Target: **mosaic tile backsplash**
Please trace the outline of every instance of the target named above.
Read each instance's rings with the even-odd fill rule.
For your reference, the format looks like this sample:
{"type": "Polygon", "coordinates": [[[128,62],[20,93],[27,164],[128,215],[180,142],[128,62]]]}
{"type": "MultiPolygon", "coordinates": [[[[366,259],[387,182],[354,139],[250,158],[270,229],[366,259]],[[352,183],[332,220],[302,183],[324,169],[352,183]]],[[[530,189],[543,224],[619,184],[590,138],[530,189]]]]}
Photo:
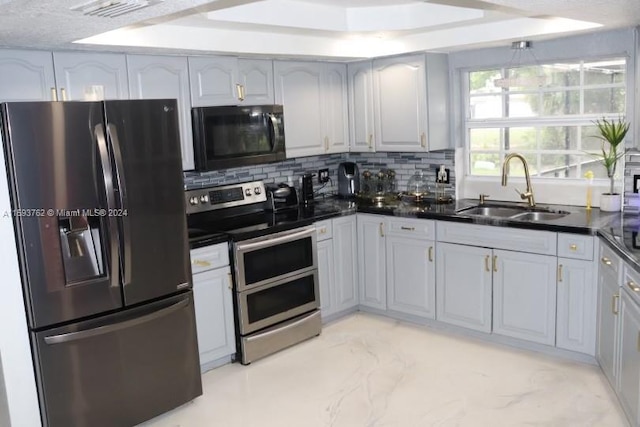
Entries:
{"type": "MultiPolygon", "coordinates": [[[[421,170],[428,177],[429,181],[435,183],[437,170],[441,164],[450,170],[450,182],[447,186],[450,192],[455,186],[454,157],[454,149],[428,153],[345,153],[304,157],[289,159],[280,162],[201,173],[191,172],[185,172],[185,188],[189,189],[256,180],[262,180],[266,183],[288,182],[290,178],[296,185],[300,176],[305,173],[317,173],[319,169],[328,168],[331,181],[322,192],[337,192],[337,173],[339,162],[350,161],[357,163],[361,173],[365,170],[376,172],[382,169],[392,169],[396,171],[397,188],[405,191],[408,180],[417,170],[421,170]]],[[[315,184],[318,191],[321,185],[315,184]]]]}

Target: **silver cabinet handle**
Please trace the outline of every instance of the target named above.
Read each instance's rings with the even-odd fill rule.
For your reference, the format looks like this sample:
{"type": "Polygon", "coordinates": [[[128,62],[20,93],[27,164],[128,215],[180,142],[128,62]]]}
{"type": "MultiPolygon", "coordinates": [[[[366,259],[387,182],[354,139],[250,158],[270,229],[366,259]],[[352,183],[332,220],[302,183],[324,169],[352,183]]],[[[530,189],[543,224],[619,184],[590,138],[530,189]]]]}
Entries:
{"type": "Polygon", "coordinates": [[[606,265],[611,266],[612,264],[611,260],[607,259],[609,258],[603,257],[601,259],[602,263],[606,265]]]}
{"type": "Polygon", "coordinates": [[[618,315],[617,302],[619,298],[619,296],[618,294],[614,294],[612,298],[612,312],[614,315],[618,315]]]}
{"type": "Polygon", "coordinates": [[[428,258],[430,262],[433,262],[433,246],[430,246],[428,250],[428,258]]]}
{"type": "Polygon", "coordinates": [[[373,139],[373,134],[369,134],[368,141],[368,145],[369,149],[372,149],[373,139]]]}
{"type": "Polygon", "coordinates": [[[325,151],[329,151],[329,137],[325,136],[324,140],[325,150],[325,151]]]}
{"type": "Polygon", "coordinates": [[[62,88],[60,89],[61,93],[62,101],[66,101],[68,100],[66,95],[66,91],[65,88],[62,88]]]}
{"type": "Polygon", "coordinates": [[[490,263],[490,255],[486,255],[485,260],[485,268],[486,272],[490,272],[491,270],[489,263],[490,263]]]}
{"type": "Polygon", "coordinates": [[[384,227],[382,221],[379,225],[379,227],[380,237],[384,237],[385,236],[384,231],[384,227]]]}
{"type": "Polygon", "coordinates": [[[632,281],[629,281],[628,280],[627,285],[633,292],[640,292],[640,286],[639,286],[632,281]]]}
{"type": "Polygon", "coordinates": [[[51,87],[51,100],[54,101],[58,101],[57,92],[55,87],[51,87]]]}
{"type": "Polygon", "coordinates": [[[200,267],[207,267],[211,266],[211,263],[209,261],[203,260],[193,259],[191,262],[192,265],[200,267]]]}
{"type": "Polygon", "coordinates": [[[231,290],[232,290],[232,275],[229,271],[229,273],[227,273],[228,277],[228,289],[231,290]]]}
{"type": "Polygon", "coordinates": [[[494,256],[493,259],[493,270],[494,272],[498,272],[497,262],[498,256],[494,256]]]}
{"type": "Polygon", "coordinates": [[[401,229],[404,230],[410,231],[414,231],[415,229],[416,228],[412,227],[401,226],[401,229]]]}
{"type": "Polygon", "coordinates": [[[244,99],[243,94],[242,85],[238,84],[236,84],[236,88],[237,96],[238,100],[243,101],[244,99]]]}
{"type": "Polygon", "coordinates": [[[421,146],[424,148],[426,148],[426,134],[423,132],[420,137],[421,142],[421,146]]]}

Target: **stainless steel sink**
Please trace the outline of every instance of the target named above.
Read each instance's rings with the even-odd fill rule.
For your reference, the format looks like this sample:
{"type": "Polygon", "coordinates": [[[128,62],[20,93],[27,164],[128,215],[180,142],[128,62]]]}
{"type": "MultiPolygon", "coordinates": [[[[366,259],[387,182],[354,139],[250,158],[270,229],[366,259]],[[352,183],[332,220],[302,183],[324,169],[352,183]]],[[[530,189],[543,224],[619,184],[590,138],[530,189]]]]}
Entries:
{"type": "Polygon", "coordinates": [[[523,210],[518,208],[507,207],[493,206],[476,206],[474,207],[466,208],[457,212],[459,213],[467,215],[483,216],[488,217],[509,217],[523,212],[523,210]]]}
{"type": "Polygon", "coordinates": [[[536,208],[512,206],[495,206],[490,205],[486,206],[473,206],[468,208],[462,209],[457,212],[459,214],[484,217],[489,218],[498,218],[522,221],[548,221],[557,219],[569,215],[571,212],[563,211],[554,211],[547,208],[536,208]]]}
{"type": "Polygon", "coordinates": [[[552,212],[530,211],[526,212],[520,213],[510,217],[510,219],[526,221],[544,221],[553,220],[567,216],[570,212],[560,211],[552,212]]]}

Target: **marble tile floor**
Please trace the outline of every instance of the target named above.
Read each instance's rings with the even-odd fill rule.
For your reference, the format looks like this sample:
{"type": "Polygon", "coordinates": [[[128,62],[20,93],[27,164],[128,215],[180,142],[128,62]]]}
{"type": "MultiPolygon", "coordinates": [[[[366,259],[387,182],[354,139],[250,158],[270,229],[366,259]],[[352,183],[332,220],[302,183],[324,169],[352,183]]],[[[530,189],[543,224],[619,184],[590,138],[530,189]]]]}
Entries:
{"type": "Polygon", "coordinates": [[[628,425],[612,390],[598,367],[437,331],[424,327],[364,313],[356,313],[325,326],[320,336],[246,366],[234,363],[203,374],[204,395],[172,411],[143,424],[144,427],[304,427],[327,426],[337,427],[430,426],[593,426],[612,427],[628,425]]]}

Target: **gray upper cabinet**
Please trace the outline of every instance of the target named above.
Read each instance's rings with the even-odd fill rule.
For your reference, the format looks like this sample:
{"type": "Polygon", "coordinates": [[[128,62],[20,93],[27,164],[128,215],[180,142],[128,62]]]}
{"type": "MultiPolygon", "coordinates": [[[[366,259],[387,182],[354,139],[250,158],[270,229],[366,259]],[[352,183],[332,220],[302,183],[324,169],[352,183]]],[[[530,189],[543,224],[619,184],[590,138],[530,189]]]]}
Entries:
{"type": "Polygon", "coordinates": [[[375,131],[373,105],[373,85],[372,78],[373,74],[371,61],[348,63],[348,100],[350,131],[350,151],[355,152],[371,152],[375,151],[374,138],[375,131]]]}
{"type": "Polygon", "coordinates": [[[183,169],[188,170],[194,168],[191,117],[191,101],[189,89],[189,74],[187,58],[183,57],[136,55],[128,55],[127,60],[130,96],[131,99],[177,99],[183,164],[183,169]]]}
{"type": "Polygon", "coordinates": [[[275,83],[275,102],[284,106],[287,158],[348,151],[347,81],[346,76],[346,68],[344,64],[310,62],[276,61],[274,65],[275,83]]]}
{"type": "Polygon", "coordinates": [[[270,104],[274,104],[273,81],[273,63],[269,60],[261,60],[239,59],[235,57],[189,57],[189,65],[190,83],[192,102],[192,106],[196,107],[203,106],[270,104]]]}
{"type": "Polygon", "coordinates": [[[253,105],[266,105],[275,103],[274,92],[273,61],[269,60],[243,59],[238,59],[239,84],[240,84],[243,97],[240,104],[253,105]]]}
{"type": "Polygon", "coordinates": [[[421,152],[449,148],[448,131],[448,64],[446,55],[438,54],[417,54],[407,56],[377,59],[373,61],[373,95],[375,126],[375,148],[379,151],[392,151],[421,152]]]}
{"type": "Polygon", "coordinates": [[[61,101],[69,100],[128,99],[129,95],[126,60],[124,54],[90,53],[62,52],[53,52],[55,74],[58,91],[57,99],[61,101]]]}
{"type": "Polygon", "coordinates": [[[0,50],[0,84],[0,102],[23,101],[48,101],[55,100],[55,82],[52,58],[51,52],[8,50],[0,50]]]}

